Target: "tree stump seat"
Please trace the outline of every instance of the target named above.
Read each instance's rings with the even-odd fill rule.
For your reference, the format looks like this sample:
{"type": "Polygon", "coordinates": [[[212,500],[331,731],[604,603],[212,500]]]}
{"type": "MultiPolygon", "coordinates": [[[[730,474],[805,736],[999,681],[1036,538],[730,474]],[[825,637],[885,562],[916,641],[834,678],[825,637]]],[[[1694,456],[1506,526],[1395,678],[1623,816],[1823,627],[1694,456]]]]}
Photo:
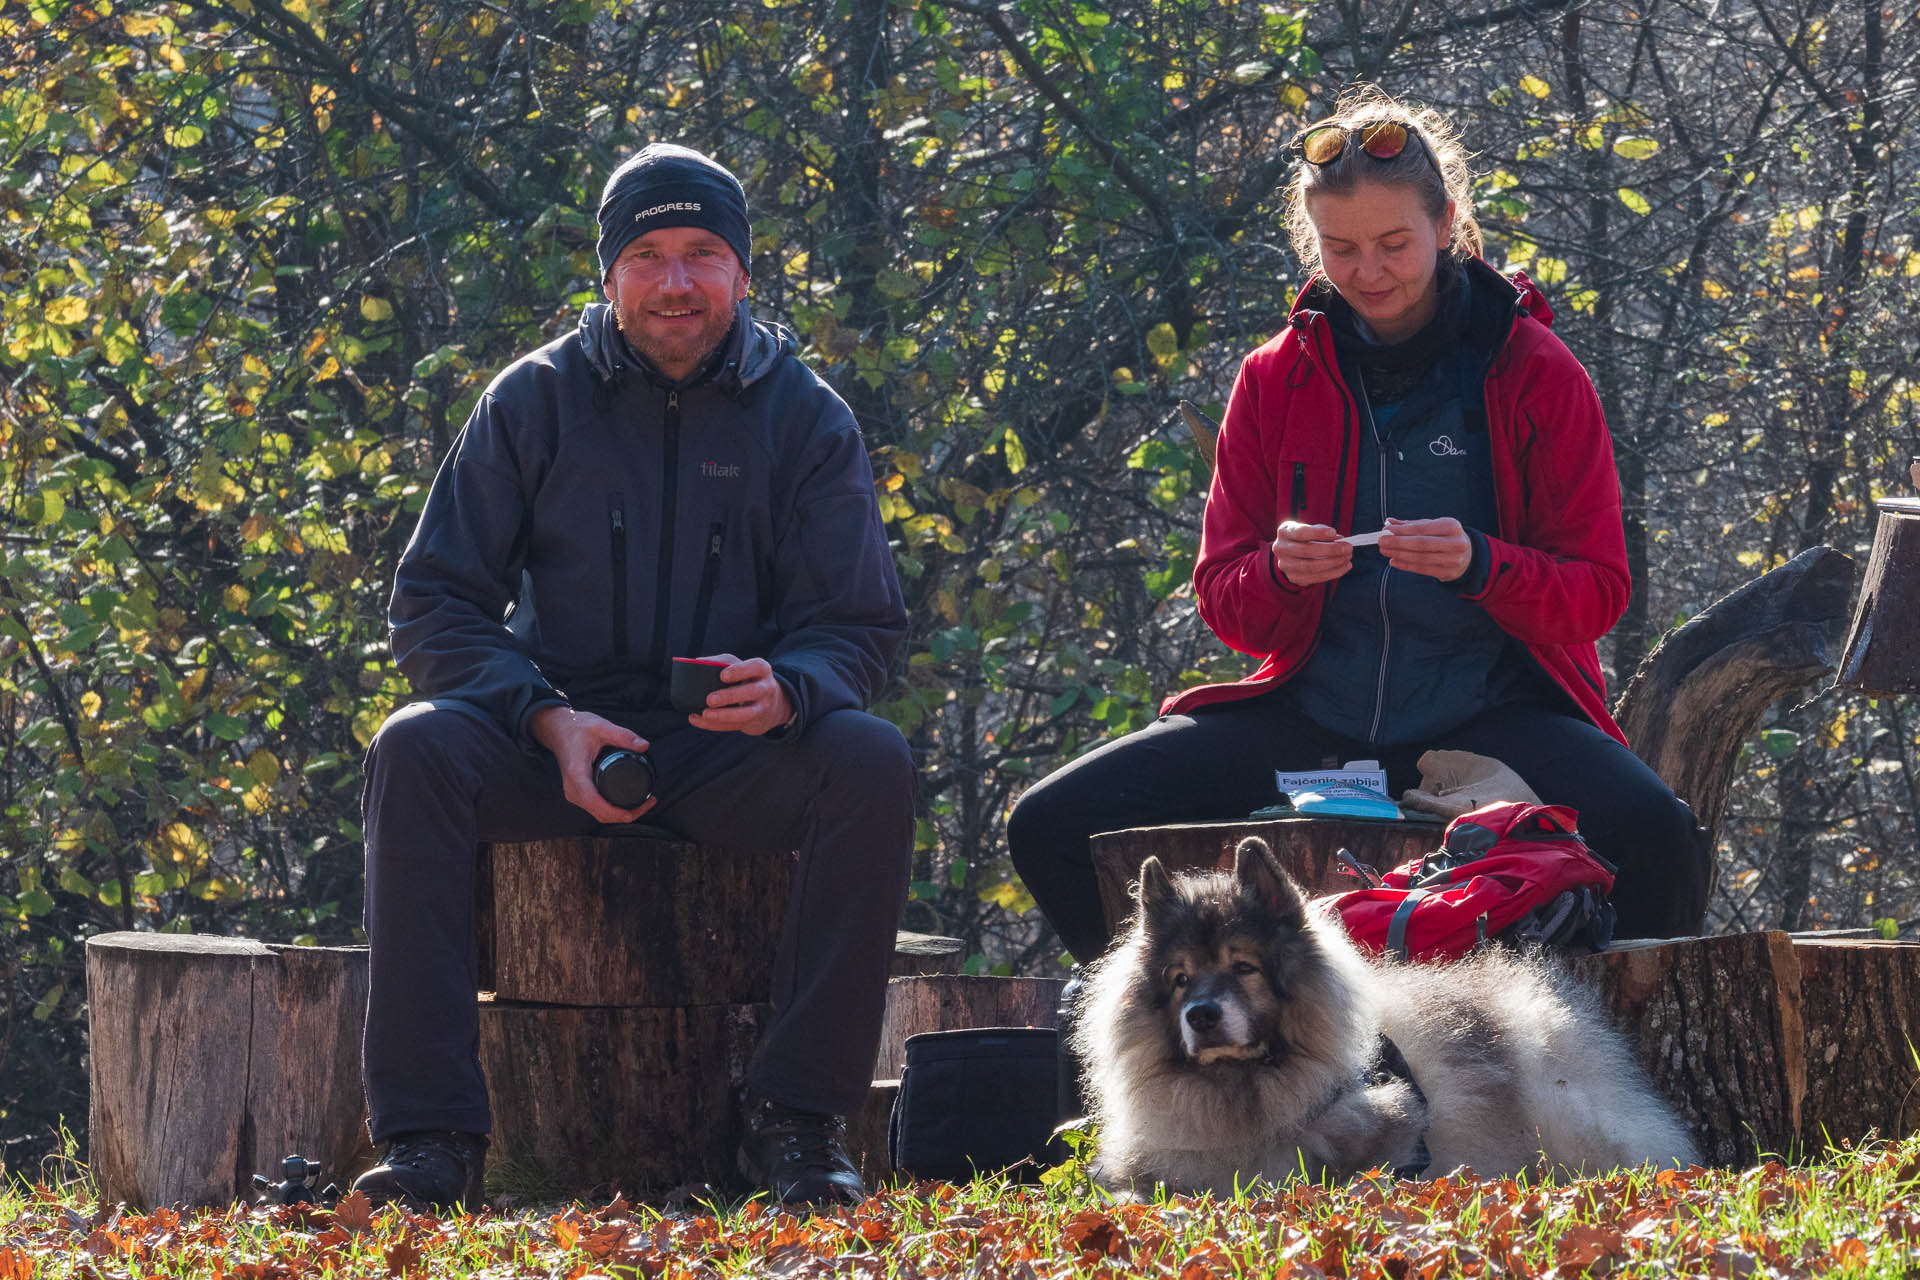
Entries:
{"type": "MultiPolygon", "coordinates": [[[[618,834],[481,846],[476,926],[483,990],[477,993],[479,1047],[495,1119],[489,1178],[579,1194],[611,1182],[635,1190],[730,1178],[737,1133],[735,1091],[770,1016],[773,957],[788,900],[791,854],[740,854],[645,834],[618,834]]],[[[91,938],[87,950],[90,1026],[90,1164],[106,1198],[134,1205],[223,1204],[254,1198],[253,1173],[274,1174],[288,1153],[315,1159],[341,1187],[374,1162],[359,1067],[369,979],[366,947],[293,947],[238,938],[123,932],[91,938]]],[[[960,940],[901,932],[891,970],[918,980],[958,970],[964,957],[960,940]]]]}
{"type": "Polygon", "coordinates": [[[329,1179],[343,1181],[372,1161],[360,1075],[360,1045],[366,1005],[368,971],[365,947],[282,947],[249,939],[121,931],[94,936],[85,944],[89,1018],[89,1166],[104,1202],[144,1207],[179,1204],[225,1204],[254,1197],[253,1174],[277,1175],[282,1157],[298,1153],[320,1163],[329,1179]]]}
{"type": "Polygon", "coordinates": [[[1117,932],[1133,910],[1131,888],[1146,857],[1157,856],[1170,872],[1233,870],[1235,848],[1248,836],[1258,836],[1266,842],[1304,892],[1314,896],[1365,887],[1358,877],[1342,872],[1336,855],[1343,847],[1359,862],[1384,872],[1440,847],[1444,824],[1420,820],[1384,821],[1324,815],[1244,819],[1126,829],[1092,836],[1090,849],[1103,911],[1109,929],[1117,932]]]}

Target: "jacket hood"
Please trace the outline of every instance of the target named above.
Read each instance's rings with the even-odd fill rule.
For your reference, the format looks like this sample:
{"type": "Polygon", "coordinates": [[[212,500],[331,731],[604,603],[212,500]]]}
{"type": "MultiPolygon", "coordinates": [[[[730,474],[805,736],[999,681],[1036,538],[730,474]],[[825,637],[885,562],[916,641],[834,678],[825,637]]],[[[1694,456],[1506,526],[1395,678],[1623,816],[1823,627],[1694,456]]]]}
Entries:
{"type": "MultiPolygon", "coordinates": [[[[794,353],[797,345],[793,332],[776,323],[754,320],[743,298],[736,306],[734,324],[716,357],[690,380],[693,384],[712,378],[727,395],[736,396],[769,373],[781,359],[794,353]]],[[[584,308],[577,330],[579,343],[597,380],[606,387],[620,386],[631,373],[665,385],[673,384],[632,348],[620,333],[611,304],[597,303],[584,308]]]]}

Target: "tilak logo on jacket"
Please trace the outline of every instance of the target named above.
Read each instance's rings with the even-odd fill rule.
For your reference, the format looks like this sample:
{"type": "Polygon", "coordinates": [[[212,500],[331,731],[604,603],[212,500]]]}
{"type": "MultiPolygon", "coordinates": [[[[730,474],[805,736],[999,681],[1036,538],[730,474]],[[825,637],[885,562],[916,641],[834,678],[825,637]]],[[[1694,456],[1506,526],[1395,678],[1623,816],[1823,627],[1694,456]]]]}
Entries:
{"type": "Polygon", "coordinates": [[[743,467],[737,463],[723,463],[713,459],[709,459],[700,464],[699,470],[701,475],[711,478],[739,478],[743,473],[743,467]]]}

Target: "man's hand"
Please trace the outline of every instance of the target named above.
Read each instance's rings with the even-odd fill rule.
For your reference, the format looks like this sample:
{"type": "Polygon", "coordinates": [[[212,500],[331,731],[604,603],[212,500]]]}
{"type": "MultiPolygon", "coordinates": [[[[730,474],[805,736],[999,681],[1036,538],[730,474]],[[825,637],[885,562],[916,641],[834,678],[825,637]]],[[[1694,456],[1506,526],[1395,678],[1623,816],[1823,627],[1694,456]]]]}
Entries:
{"type": "Polygon", "coordinates": [[[561,772],[566,799],[602,823],[612,825],[635,821],[656,804],[657,796],[651,796],[636,809],[619,809],[603,799],[593,782],[592,768],[600,752],[609,745],[644,752],[650,744],[637,734],[599,716],[557,704],[538,708],[529,721],[529,733],[555,756],[561,772]]]}
{"type": "Polygon", "coordinates": [[[1309,586],[1340,578],[1352,568],[1352,545],[1338,541],[1340,535],[1330,526],[1289,521],[1280,525],[1271,546],[1275,569],[1295,586],[1309,586]]]}
{"type": "Polygon", "coordinates": [[[784,688],[774,676],[770,665],[764,658],[741,660],[731,654],[708,655],[706,661],[724,661],[730,664],[719,673],[724,687],[708,694],[708,710],[688,717],[694,727],[710,731],[735,731],[757,736],[785,725],[793,716],[794,710],[784,688]]]}
{"type": "Polygon", "coordinates": [[[1385,534],[1377,545],[1394,568],[1434,578],[1442,582],[1452,582],[1463,576],[1472,564],[1473,542],[1458,520],[1448,517],[1426,520],[1401,520],[1390,518],[1385,522],[1385,534]]]}

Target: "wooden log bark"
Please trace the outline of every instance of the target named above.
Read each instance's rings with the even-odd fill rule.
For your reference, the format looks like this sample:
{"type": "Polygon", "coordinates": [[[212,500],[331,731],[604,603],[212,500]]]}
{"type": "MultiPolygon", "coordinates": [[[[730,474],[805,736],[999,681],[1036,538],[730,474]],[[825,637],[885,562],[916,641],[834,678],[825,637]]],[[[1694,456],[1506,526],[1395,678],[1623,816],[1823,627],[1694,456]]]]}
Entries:
{"type": "Polygon", "coordinates": [[[1635,751],[1692,809],[1709,836],[1717,835],[1738,754],[1762,713],[1780,699],[1808,686],[1833,668],[1852,583],[1852,560],[1830,547],[1815,547],[1720,599],[1664,638],[1638,667],[1620,696],[1613,713],[1635,751]]]}
{"type": "Polygon", "coordinates": [[[947,974],[959,974],[965,959],[965,945],[961,939],[924,934],[902,930],[897,932],[890,977],[947,974]]]}
{"type": "Polygon", "coordinates": [[[220,1204],[253,1199],[252,1174],[276,1175],[282,1157],[296,1152],[323,1165],[328,1178],[344,1183],[373,1162],[360,1079],[360,1043],[367,998],[366,949],[273,946],[248,939],[173,934],[110,933],[89,939],[86,952],[89,1011],[89,1164],[104,1199],[143,1207],[174,1204],[220,1204]]]}
{"type": "Polygon", "coordinates": [[[1881,499],[1874,542],[1862,581],[1857,608],[1840,666],[1839,684],[1880,696],[1920,692],[1920,498],[1881,499]]]}
{"type": "Polygon", "coordinates": [[[897,1078],[875,1079],[863,1106],[848,1119],[846,1138],[847,1150],[868,1188],[874,1190],[894,1172],[888,1149],[888,1132],[893,1107],[898,1096],[900,1082],[897,1078]]]}
{"type": "Polygon", "coordinates": [[[1802,1132],[1808,1151],[1816,1156],[1830,1144],[1859,1143],[1872,1134],[1891,1140],[1920,1130],[1920,1065],[1916,1065],[1915,1046],[1920,1044],[1920,944],[1890,941],[1837,940],[1802,934],[1792,936],[1800,967],[1806,1039],[1807,1082],[1802,1132]]]}
{"type": "Polygon", "coordinates": [[[792,855],[742,852],[634,835],[572,837],[484,847],[491,898],[491,939],[481,950],[492,955],[493,991],[503,1000],[589,1006],[654,1007],[749,1004],[769,999],[773,961],[790,890],[792,855]]]}
{"type": "Polygon", "coordinates": [[[615,1182],[626,1191],[664,1189],[692,1182],[731,1180],[739,1134],[736,1092],[772,1010],[765,1004],[721,1004],[679,1008],[573,1007],[512,1002],[481,996],[479,1053],[488,1084],[494,1127],[489,1172],[511,1183],[525,1179],[578,1196],[615,1182]]]}
{"type": "Polygon", "coordinates": [[[1337,872],[1336,852],[1345,847],[1360,861],[1383,872],[1440,847],[1443,824],[1422,822],[1382,822],[1334,817],[1291,817],[1136,828],[1094,835],[1090,846],[1103,911],[1110,929],[1117,931],[1133,910],[1130,888],[1147,856],[1158,856],[1171,872],[1194,870],[1232,870],[1234,851],[1243,838],[1257,835],[1266,841],[1284,866],[1309,896],[1363,887],[1357,878],[1337,872]]]}
{"type": "Polygon", "coordinates": [[[1709,1163],[1741,1166],[1763,1155],[1789,1155],[1801,1134],[1807,1075],[1799,959],[1786,933],[1768,932],[1621,945],[1616,949],[1569,961],[1575,975],[1598,989],[1604,1007],[1633,1044],[1656,1085],[1682,1111],[1709,1163]]]}
{"type": "Polygon", "coordinates": [[[874,1075],[876,1079],[898,1079],[905,1063],[905,1039],[923,1032],[978,1027],[1055,1027],[1064,979],[953,975],[893,978],[889,983],[885,1015],[874,1075]]]}

